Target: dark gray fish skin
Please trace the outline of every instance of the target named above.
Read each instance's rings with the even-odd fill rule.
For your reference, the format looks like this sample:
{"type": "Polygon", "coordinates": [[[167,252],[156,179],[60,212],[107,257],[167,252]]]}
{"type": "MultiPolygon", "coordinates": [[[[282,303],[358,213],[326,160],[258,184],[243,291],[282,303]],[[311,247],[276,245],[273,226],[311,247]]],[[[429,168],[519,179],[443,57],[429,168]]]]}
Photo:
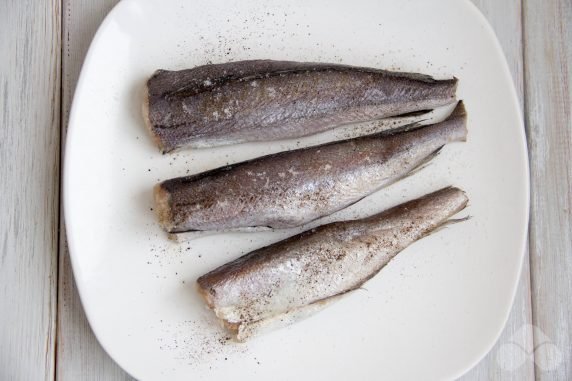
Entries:
{"type": "Polygon", "coordinates": [[[253,251],[202,276],[197,280],[199,291],[208,305],[240,342],[257,333],[258,329],[276,323],[292,314],[304,317],[320,309],[322,305],[358,288],[375,275],[394,257],[409,245],[429,234],[439,227],[449,222],[451,217],[466,207],[468,199],[464,192],[457,188],[449,187],[400,205],[381,213],[365,219],[333,223],[319,227],[266,247],[253,251]]]}
{"type": "Polygon", "coordinates": [[[144,116],[156,142],[164,153],[183,147],[199,148],[255,141],[269,141],[310,135],[342,125],[379,119],[443,106],[454,102],[457,83],[456,79],[436,80],[426,75],[394,72],[326,63],[307,63],[265,60],[253,60],[201,66],[192,69],[177,71],[157,70],[147,82],[148,96],[144,103],[144,116]]]}
{"type": "Polygon", "coordinates": [[[190,231],[226,231],[235,229],[264,227],[287,228],[299,226],[342,209],[407,175],[411,171],[428,160],[445,144],[466,139],[466,113],[463,105],[461,101],[448,119],[441,123],[391,135],[379,134],[297,150],[284,152],[190,176],[164,181],[155,187],[156,208],[161,226],[169,233],[180,233],[190,231]]]}

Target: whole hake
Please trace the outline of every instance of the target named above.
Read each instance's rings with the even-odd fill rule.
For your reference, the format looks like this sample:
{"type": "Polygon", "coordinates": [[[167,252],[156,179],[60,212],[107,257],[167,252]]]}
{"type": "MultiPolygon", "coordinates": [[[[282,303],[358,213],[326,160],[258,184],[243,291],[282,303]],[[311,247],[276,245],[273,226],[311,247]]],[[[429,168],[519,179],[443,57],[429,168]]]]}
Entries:
{"type": "Polygon", "coordinates": [[[391,72],[383,70],[324,63],[310,63],[264,60],[251,60],[201,66],[186,70],[176,71],[157,70],[147,82],[147,94],[143,106],[145,119],[155,141],[164,153],[183,147],[199,148],[255,141],[267,141],[311,135],[340,125],[367,121],[436,108],[454,102],[458,79],[437,80],[429,76],[420,74],[391,72]]]}
{"type": "Polygon", "coordinates": [[[390,135],[378,134],[307,148],[279,153],[189,176],[168,180],[156,185],[154,193],[157,214],[161,225],[168,233],[179,233],[191,231],[224,231],[267,227],[274,228],[287,228],[299,226],[342,209],[358,201],[364,197],[398,180],[433,157],[436,152],[447,143],[465,140],[467,134],[465,109],[461,101],[449,117],[440,123],[390,135]]]}
{"type": "Polygon", "coordinates": [[[365,219],[333,223],[319,227],[266,247],[253,251],[202,276],[197,280],[199,289],[207,304],[237,340],[242,341],[253,335],[289,324],[313,313],[345,294],[359,288],[382,269],[394,257],[409,245],[429,234],[442,225],[458,220],[448,220],[454,215],[466,207],[468,199],[464,192],[457,188],[449,187],[393,208],[365,219]]]}

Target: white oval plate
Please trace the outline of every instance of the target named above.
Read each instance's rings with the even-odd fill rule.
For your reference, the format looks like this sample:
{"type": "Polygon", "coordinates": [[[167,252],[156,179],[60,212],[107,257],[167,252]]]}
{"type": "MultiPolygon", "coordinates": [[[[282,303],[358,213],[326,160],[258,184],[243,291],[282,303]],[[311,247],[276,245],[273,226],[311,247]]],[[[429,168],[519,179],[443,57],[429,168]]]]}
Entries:
{"type": "Polygon", "coordinates": [[[523,127],[515,91],[500,46],[487,22],[469,1],[449,0],[270,1],[176,0],[122,0],[106,18],[92,43],[77,87],[67,137],[64,185],[65,216],[74,274],[90,324],[103,347],[128,373],[141,380],[233,379],[237,380],[352,379],[440,379],[457,377],[478,362],[495,343],[507,319],[518,282],[526,241],[529,190],[527,154],[523,127]],[[286,237],[291,231],[209,236],[184,244],[169,242],[158,226],[152,209],[152,186],[160,180],[201,171],[275,151],[322,141],[329,136],[298,141],[249,144],[162,156],[149,138],[140,115],[142,86],[156,68],[181,69],[208,63],[255,58],[334,62],[432,74],[439,77],[460,77],[459,97],[465,100],[469,115],[469,142],[449,145],[428,168],[325,220],[329,221],[366,216],[452,183],[468,191],[472,220],[448,228],[411,246],[361,290],[307,320],[243,344],[229,342],[197,295],[194,284],[199,275],[246,252],[286,237]]]}

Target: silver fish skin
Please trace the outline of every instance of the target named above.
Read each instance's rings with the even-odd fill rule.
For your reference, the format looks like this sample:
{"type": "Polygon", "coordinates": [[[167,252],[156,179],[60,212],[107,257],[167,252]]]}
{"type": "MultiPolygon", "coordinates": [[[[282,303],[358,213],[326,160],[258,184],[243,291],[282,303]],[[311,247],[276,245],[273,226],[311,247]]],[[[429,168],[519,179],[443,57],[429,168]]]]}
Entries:
{"type": "Polygon", "coordinates": [[[449,220],[452,216],[464,209],[469,200],[461,189],[449,187],[405,203],[365,219],[327,224],[266,247],[253,251],[202,276],[197,281],[199,290],[207,304],[237,340],[242,341],[256,334],[259,329],[288,324],[313,313],[351,291],[356,290],[380,271],[393,258],[408,246],[446,224],[456,220],[449,220]]]}
{"type": "Polygon", "coordinates": [[[438,80],[422,74],[392,72],[383,70],[335,64],[264,60],[251,60],[201,66],[186,70],[176,71],[157,70],[148,81],[143,108],[144,119],[156,143],[164,153],[183,147],[200,148],[254,141],[268,141],[312,135],[344,124],[368,121],[440,107],[455,102],[457,79],[438,80]]]}
{"type": "Polygon", "coordinates": [[[358,201],[368,195],[402,178],[419,166],[431,159],[440,148],[451,142],[464,141],[467,135],[465,109],[460,101],[449,118],[440,123],[390,135],[379,134],[271,155],[190,176],[168,180],[156,185],[154,193],[156,208],[161,226],[169,233],[180,233],[192,231],[224,231],[248,228],[288,228],[297,227],[340,210],[358,201]]]}

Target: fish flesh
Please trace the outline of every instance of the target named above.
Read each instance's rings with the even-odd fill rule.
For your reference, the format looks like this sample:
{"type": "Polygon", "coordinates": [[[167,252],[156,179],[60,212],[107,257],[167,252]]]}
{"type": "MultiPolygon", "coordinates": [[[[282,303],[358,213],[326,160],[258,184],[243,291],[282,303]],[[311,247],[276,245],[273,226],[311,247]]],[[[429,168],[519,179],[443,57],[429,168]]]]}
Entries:
{"type": "Polygon", "coordinates": [[[360,200],[366,196],[400,179],[429,160],[447,143],[467,140],[466,115],[464,104],[460,102],[452,113],[444,122],[393,134],[378,134],[260,157],[252,160],[219,168],[194,175],[167,180],[156,185],[154,190],[156,209],[161,226],[169,233],[180,233],[192,231],[227,231],[237,229],[276,228],[290,228],[299,226],[342,209],[360,200]]]}
{"type": "Polygon", "coordinates": [[[443,122],[427,126],[408,126],[415,129],[392,134],[378,134],[275,154],[189,176],[172,179],[156,184],[154,192],[156,209],[161,226],[169,233],[217,231],[269,228],[290,228],[300,226],[349,206],[370,194],[400,179],[429,160],[447,143],[467,140],[466,115],[464,104],[460,101],[450,116],[443,122]]]}
{"type": "Polygon", "coordinates": [[[250,60],[218,64],[212,64],[179,71],[157,70],[147,82],[143,111],[145,121],[156,143],[164,153],[183,147],[200,148],[254,141],[268,141],[306,136],[346,124],[368,121],[440,107],[455,102],[457,79],[438,80],[423,74],[393,72],[384,70],[335,64],[264,60],[250,60]]]}
{"type": "Polygon", "coordinates": [[[253,251],[202,276],[197,280],[199,291],[209,307],[239,342],[254,335],[288,324],[312,314],[348,293],[359,288],[381,270],[394,257],[411,244],[446,224],[461,221],[449,219],[464,208],[469,200],[461,189],[448,187],[364,219],[327,224],[263,248],[253,251]]]}

